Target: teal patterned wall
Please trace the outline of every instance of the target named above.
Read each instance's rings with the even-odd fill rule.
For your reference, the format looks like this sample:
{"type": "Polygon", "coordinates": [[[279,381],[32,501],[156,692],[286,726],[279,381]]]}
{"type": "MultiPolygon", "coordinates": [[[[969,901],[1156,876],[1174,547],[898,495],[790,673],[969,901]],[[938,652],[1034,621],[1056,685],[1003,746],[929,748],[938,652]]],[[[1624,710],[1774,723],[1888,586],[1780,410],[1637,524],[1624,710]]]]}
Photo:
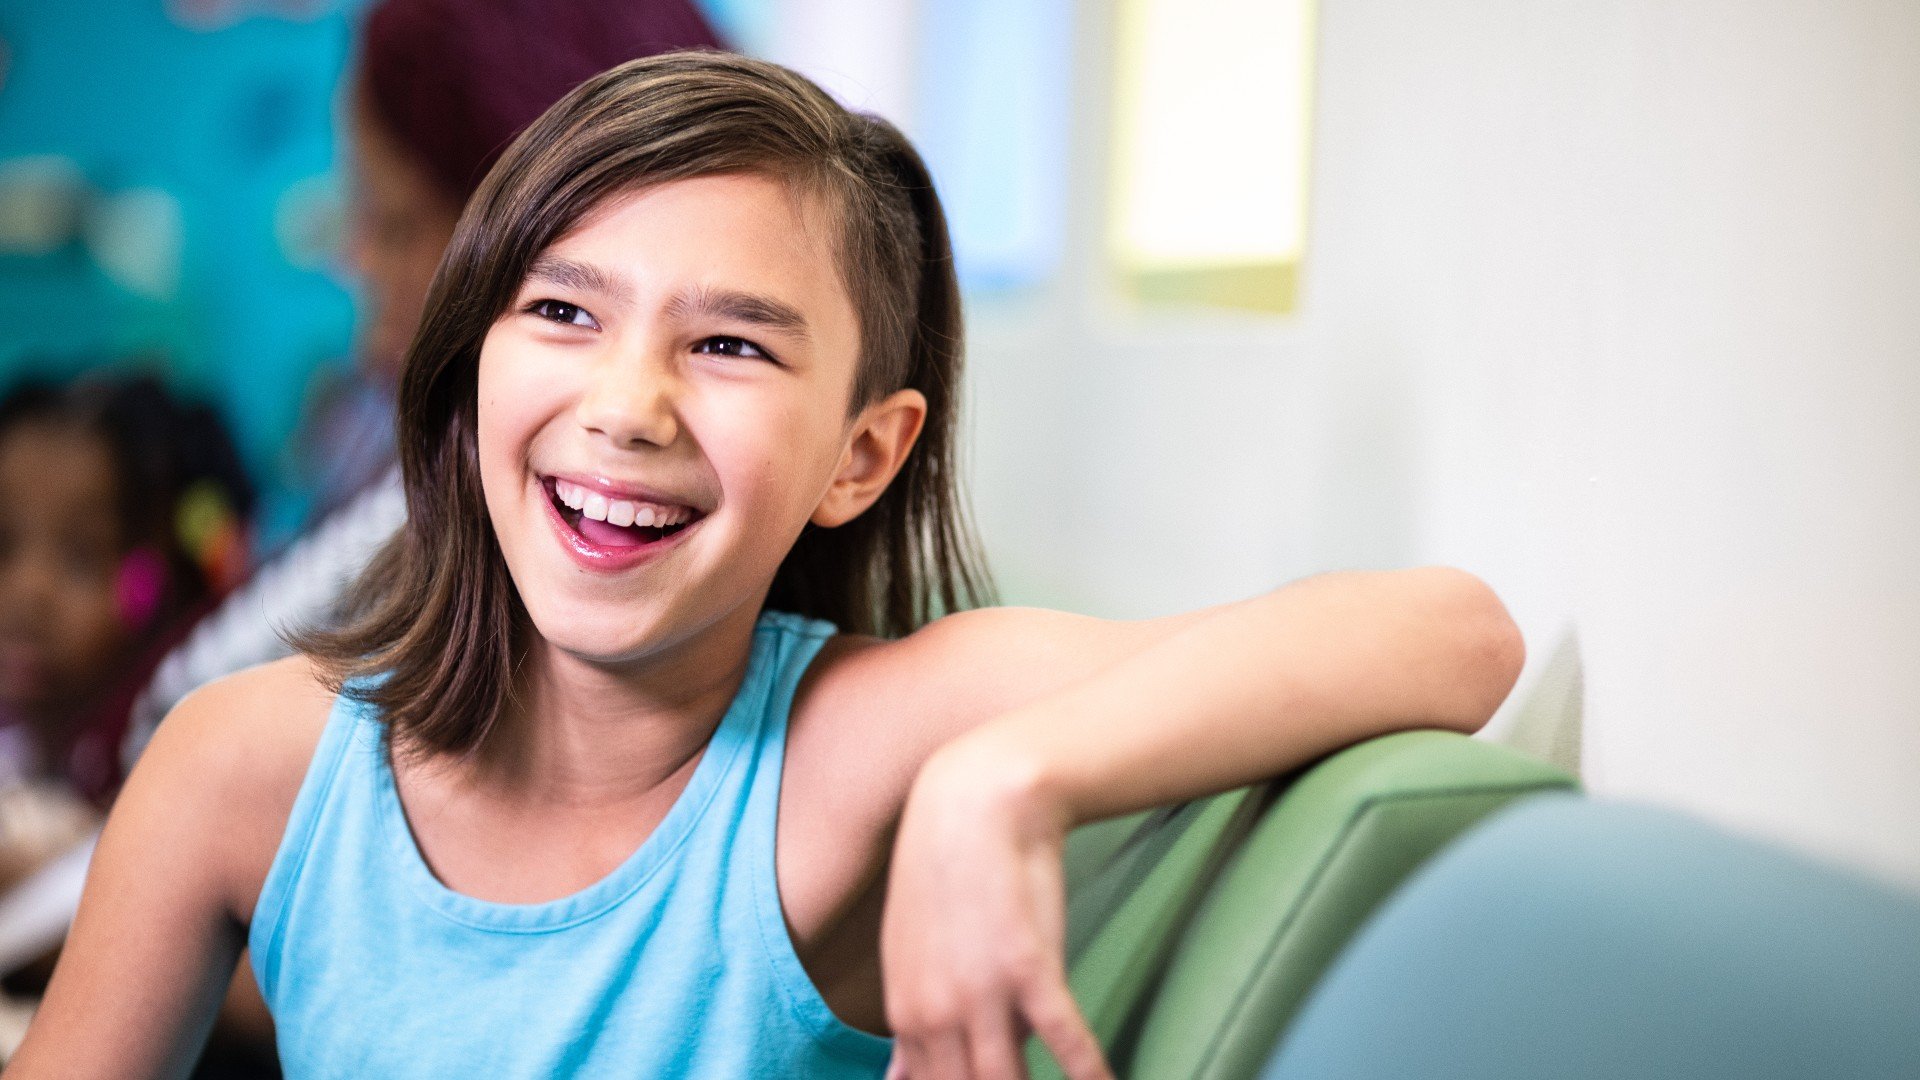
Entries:
{"type": "Polygon", "coordinates": [[[31,369],[63,374],[101,360],[144,356],[166,367],[176,385],[213,401],[227,415],[250,463],[270,490],[279,487],[265,531],[269,537],[300,517],[300,494],[285,485],[279,450],[298,417],[304,390],[316,372],[348,362],[352,301],[332,263],[339,216],[333,128],[336,82],[348,56],[353,3],[124,0],[0,0],[0,383],[31,369]]]}

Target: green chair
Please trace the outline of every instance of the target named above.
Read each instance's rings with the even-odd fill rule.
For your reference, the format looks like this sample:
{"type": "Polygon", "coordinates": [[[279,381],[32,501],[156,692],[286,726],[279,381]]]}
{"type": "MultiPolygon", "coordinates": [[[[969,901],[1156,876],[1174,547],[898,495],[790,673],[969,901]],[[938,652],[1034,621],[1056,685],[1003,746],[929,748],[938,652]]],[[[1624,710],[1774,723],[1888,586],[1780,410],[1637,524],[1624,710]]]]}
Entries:
{"type": "MultiPolygon", "coordinates": [[[[1069,983],[1119,1076],[1150,1080],[1252,1080],[1301,1001],[1358,926],[1413,870],[1469,826],[1518,797],[1578,786],[1566,773],[1503,747],[1447,732],[1413,731],[1381,738],[1341,751],[1289,777],[1197,802],[1102,823],[1075,832],[1067,844],[1069,983]]],[[[1028,1068],[1036,1080],[1062,1075],[1037,1039],[1028,1044],[1028,1068]]]]}

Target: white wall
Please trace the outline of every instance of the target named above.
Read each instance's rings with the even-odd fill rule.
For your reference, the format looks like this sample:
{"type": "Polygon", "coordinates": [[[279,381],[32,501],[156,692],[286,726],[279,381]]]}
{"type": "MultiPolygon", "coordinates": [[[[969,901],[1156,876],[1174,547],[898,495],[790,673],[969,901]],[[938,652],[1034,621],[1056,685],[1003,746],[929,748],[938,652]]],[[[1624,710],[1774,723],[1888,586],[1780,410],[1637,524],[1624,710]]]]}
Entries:
{"type": "Polygon", "coordinates": [[[1073,255],[1063,279],[1041,296],[975,304],[973,470],[982,526],[1009,598],[1132,617],[1230,599],[1321,568],[1448,562],[1481,573],[1507,600],[1531,642],[1529,671],[1495,728],[1539,695],[1549,653],[1580,662],[1586,779],[1595,792],[1660,800],[1920,887],[1920,5],[1898,0],[1608,2],[1323,0],[1310,254],[1301,313],[1287,320],[1222,315],[1140,316],[1113,299],[1098,258],[1108,17],[1099,3],[1083,4],[1073,255]]]}

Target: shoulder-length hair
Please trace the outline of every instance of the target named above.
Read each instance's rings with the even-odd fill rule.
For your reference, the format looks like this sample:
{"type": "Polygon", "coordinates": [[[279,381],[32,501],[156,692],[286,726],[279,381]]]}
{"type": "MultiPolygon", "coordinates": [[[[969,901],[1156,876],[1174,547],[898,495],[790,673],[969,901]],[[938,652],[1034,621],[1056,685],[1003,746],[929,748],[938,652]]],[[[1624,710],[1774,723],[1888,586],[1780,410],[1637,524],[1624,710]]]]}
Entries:
{"type": "Polygon", "coordinates": [[[903,387],[924,393],[929,409],[917,444],[886,492],[861,516],[835,529],[807,526],[777,571],[766,605],[832,621],[844,631],[897,637],[948,611],[990,602],[991,587],[959,493],[955,433],[963,343],[959,295],[943,212],[923,161],[898,130],[884,120],[847,111],[807,79],[773,64],[717,51],[668,53],[626,63],[587,81],[543,114],[509,147],[469,202],[439,268],[405,364],[399,395],[398,438],[408,517],[349,594],[342,628],[302,635],[296,642],[334,682],[378,706],[396,743],[411,751],[462,753],[480,744],[510,694],[532,628],[508,574],[483,499],[476,449],[476,369],[483,339],[513,300],[534,260],[607,198],[646,185],[703,175],[748,172],[772,175],[823,201],[838,218],[838,269],[859,316],[861,352],[848,415],[903,387]]]}

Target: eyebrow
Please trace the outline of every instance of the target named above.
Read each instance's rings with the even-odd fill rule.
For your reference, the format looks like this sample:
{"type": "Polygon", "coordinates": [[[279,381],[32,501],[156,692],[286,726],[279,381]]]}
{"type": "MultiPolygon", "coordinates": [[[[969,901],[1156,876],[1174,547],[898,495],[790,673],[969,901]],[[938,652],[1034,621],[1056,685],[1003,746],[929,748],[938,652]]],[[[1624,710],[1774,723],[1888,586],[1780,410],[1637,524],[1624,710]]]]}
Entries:
{"type": "Polygon", "coordinates": [[[734,290],[697,286],[678,293],[667,305],[668,312],[676,317],[704,316],[757,325],[784,332],[803,341],[810,336],[809,326],[801,313],[789,305],[765,296],[734,290]]]}
{"type": "MultiPolygon", "coordinates": [[[[675,318],[702,316],[757,325],[784,332],[803,341],[810,339],[810,328],[804,316],[792,306],[765,296],[737,290],[695,286],[679,292],[667,303],[667,312],[675,318]]],[[[528,280],[540,280],[571,289],[596,292],[621,304],[631,304],[634,293],[625,281],[595,265],[552,255],[543,255],[532,264],[527,275],[528,280]]]]}
{"type": "Polygon", "coordinates": [[[540,280],[571,289],[595,292],[622,304],[628,304],[632,298],[632,291],[625,282],[594,265],[551,255],[543,255],[534,262],[527,273],[528,280],[540,280]]]}

